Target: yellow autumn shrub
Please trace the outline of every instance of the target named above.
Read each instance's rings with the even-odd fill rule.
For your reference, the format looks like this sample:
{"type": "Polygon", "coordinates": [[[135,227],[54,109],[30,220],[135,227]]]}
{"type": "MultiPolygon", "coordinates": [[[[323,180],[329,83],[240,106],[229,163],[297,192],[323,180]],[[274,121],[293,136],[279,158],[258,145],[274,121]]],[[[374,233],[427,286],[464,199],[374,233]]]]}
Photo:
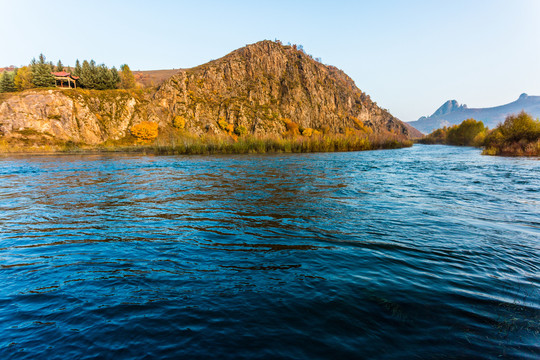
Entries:
{"type": "Polygon", "coordinates": [[[219,128],[229,133],[231,135],[234,130],[234,125],[229,123],[222,117],[220,117],[218,121],[219,128]]]}
{"type": "Polygon", "coordinates": [[[173,126],[177,129],[181,130],[185,128],[186,122],[184,117],[179,115],[173,119],[173,126]]]}
{"type": "Polygon", "coordinates": [[[371,134],[373,132],[372,128],[364,124],[361,120],[356,117],[351,117],[351,118],[358,129],[367,134],[371,134]]]}
{"type": "Polygon", "coordinates": [[[147,141],[152,140],[156,138],[158,134],[158,124],[154,122],[150,121],[144,121],[132,126],[130,129],[131,134],[139,140],[143,141],[147,141]]]}

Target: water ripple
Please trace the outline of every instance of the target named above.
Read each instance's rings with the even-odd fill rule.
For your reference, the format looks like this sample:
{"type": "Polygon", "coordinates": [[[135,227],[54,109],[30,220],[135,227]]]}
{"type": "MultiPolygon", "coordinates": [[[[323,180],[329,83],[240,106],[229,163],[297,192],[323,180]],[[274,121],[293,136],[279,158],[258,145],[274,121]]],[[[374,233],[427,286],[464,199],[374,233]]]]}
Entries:
{"type": "Polygon", "coordinates": [[[540,163],[533,159],[483,157],[477,149],[435,146],[415,146],[409,149],[355,153],[169,157],[120,155],[0,157],[0,359],[130,358],[420,358],[512,358],[535,359],[540,357],[540,163]]]}

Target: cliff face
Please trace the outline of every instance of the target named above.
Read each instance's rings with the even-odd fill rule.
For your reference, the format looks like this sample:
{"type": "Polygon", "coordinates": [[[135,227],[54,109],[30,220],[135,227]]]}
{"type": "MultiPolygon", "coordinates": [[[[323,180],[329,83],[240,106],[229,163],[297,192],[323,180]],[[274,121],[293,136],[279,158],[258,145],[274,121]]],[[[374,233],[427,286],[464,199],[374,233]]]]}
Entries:
{"type": "Polygon", "coordinates": [[[343,72],[335,67],[323,65],[304,53],[291,46],[286,46],[270,41],[264,41],[236,50],[222,58],[194,68],[180,71],[161,86],[153,98],[168,111],[171,117],[182,116],[186,119],[188,128],[193,132],[217,131],[216,122],[220,118],[235,126],[242,125],[255,134],[282,133],[285,129],[283,119],[289,119],[302,127],[318,129],[328,127],[334,132],[341,132],[348,128],[355,128],[359,120],[377,131],[383,129],[408,136],[410,131],[403,123],[371,101],[370,97],[358,89],[352,80],[343,72]]]}
{"type": "Polygon", "coordinates": [[[116,140],[126,136],[130,125],[149,118],[158,119],[155,115],[149,113],[148,101],[127,91],[92,91],[30,90],[7,98],[0,105],[0,134],[9,135],[14,132],[30,129],[42,133],[47,134],[59,139],[90,144],[98,144],[110,139],[116,140]]]}
{"type": "Polygon", "coordinates": [[[0,135],[8,136],[15,131],[32,130],[60,139],[91,144],[98,144],[110,139],[117,140],[128,135],[130,126],[145,120],[157,122],[161,129],[171,127],[175,117],[180,116],[184,118],[187,130],[194,134],[221,133],[217,121],[225,121],[236,126],[243,125],[251,134],[282,134],[285,130],[285,118],[303,127],[339,133],[365,124],[377,132],[390,132],[406,137],[416,136],[418,133],[375,104],[366,94],[359,90],[347,75],[335,67],[323,65],[296,48],[269,41],[263,41],[234,51],[222,58],[191,69],[181,70],[167,80],[154,92],[116,90],[102,91],[68,90],[30,90],[9,95],[3,94],[0,100],[0,135]]]}

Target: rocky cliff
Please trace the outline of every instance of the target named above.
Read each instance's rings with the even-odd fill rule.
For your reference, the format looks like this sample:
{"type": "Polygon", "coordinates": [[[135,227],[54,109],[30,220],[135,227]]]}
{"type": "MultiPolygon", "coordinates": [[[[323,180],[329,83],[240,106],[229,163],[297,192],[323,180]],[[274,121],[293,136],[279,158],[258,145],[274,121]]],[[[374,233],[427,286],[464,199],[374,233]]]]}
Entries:
{"type": "Polygon", "coordinates": [[[147,119],[160,120],[150,111],[149,101],[136,92],[117,90],[108,91],[60,90],[28,90],[24,92],[9,96],[0,103],[0,135],[8,136],[19,131],[32,130],[55,138],[94,145],[101,143],[109,139],[117,140],[126,136],[130,125],[147,119]]]}
{"type": "Polygon", "coordinates": [[[8,136],[18,131],[32,130],[55,138],[90,144],[98,144],[110,139],[117,140],[128,135],[130,126],[145,120],[157,122],[162,129],[170,128],[175,118],[181,116],[185,121],[187,130],[193,134],[224,133],[217,124],[224,121],[236,127],[242,124],[250,133],[258,135],[280,134],[285,131],[285,121],[293,121],[301,127],[333,132],[344,132],[349,129],[367,126],[382,134],[392,133],[405,137],[417,136],[417,132],[394,117],[386,110],[380,108],[342,71],[334,67],[321,64],[293,46],[287,46],[271,41],[263,41],[234,51],[222,58],[194,68],[181,70],[163,83],[156,91],[129,91],[121,90],[101,91],[69,90],[29,90],[0,97],[0,135],[8,136]]]}

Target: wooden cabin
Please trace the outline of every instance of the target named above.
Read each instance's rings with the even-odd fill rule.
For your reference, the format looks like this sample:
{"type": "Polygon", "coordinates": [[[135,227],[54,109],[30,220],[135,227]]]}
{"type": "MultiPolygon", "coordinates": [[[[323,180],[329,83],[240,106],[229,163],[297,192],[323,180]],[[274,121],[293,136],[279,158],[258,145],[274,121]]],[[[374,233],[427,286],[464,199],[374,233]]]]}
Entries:
{"type": "Polygon", "coordinates": [[[60,72],[52,72],[52,74],[55,78],[55,83],[57,87],[64,88],[76,88],[77,86],[77,81],[80,77],[74,76],[70,73],[62,71],[60,72]]]}

